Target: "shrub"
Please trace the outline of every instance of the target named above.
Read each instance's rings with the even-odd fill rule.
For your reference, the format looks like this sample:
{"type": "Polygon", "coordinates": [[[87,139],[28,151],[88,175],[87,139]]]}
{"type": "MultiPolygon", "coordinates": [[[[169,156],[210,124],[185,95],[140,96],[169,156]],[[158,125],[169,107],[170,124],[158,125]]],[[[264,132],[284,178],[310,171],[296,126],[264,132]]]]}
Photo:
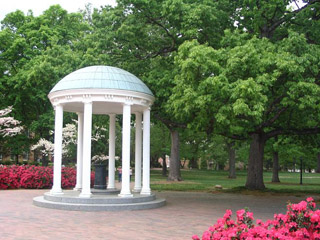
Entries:
{"type": "MultiPolygon", "coordinates": [[[[253,213],[248,211],[247,209],[242,209],[237,212],[237,220],[235,221],[231,219],[232,214],[231,210],[227,210],[223,217],[217,221],[218,222],[202,234],[202,240],[221,239],[281,239],[286,240],[301,239],[309,239],[320,240],[320,210],[316,210],[316,204],[312,198],[307,198],[306,201],[302,201],[298,204],[288,204],[286,214],[275,214],[273,220],[268,220],[264,222],[258,219],[254,225],[253,213]]],[[[195,235],[191,238],[194,240],[200,240],[199,236],[195,235]]]]}
{"type": "Polygon", "coordinates": [[[18,188],[20,187],[19,178],[19,173],[18,175],[15,171],[11,171],[13,170],[12,167],[8,166],[1,166],[0,169],[0,189],[13,189],[18,188]]]}
{"type": "MultiPolygon", "coordinates": [[[[0,165],[0,189],[15,189],[19,188],[32,189],[36,189],[51,188],[53,183],[53,167],[46,167],[30,165],[24,165],[20,166],[14,165],[8,166],[0,165]]],[[[61,182],[62,188],[71,188],[75,186],[76,182],[76,169],[71,167],[62,167],[62,177],[61,182]]],[[[91,176],[91,182],[93,186],[94,180],[94,174],[92,171],[91,176]]]]}

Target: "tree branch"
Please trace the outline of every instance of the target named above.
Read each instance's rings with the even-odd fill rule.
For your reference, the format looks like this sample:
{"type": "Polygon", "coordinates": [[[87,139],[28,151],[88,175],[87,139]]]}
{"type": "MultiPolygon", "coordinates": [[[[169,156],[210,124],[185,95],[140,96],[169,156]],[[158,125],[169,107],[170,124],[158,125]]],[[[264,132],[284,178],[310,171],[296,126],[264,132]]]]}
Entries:
{"type": "Polygon", "coordinates": [[[222,133],[218,135],[221,135],[228,138],[236,140],[245,140],[248,138],[238,135],[230,135],[222,133]]]}
{"type": "Polygon", "coordinates": [[[157,21],[153,18],[147,15],[145,15],[146,17],[150,22],[151,23],[153,23],[161,28],[165,31],[167,36],[171,39],[171,47],[168,49],[174,49],[176,44],[176,40],[175,38],[169,31],[166,27],[159,22],[157,21]]]}
{"type": "Polygon", "coordinates": [[[281,101],[285,96],[285,94],[284,94],[280,96],[273,101],[270,105],[270,106],[266,112],[265,115],[269,115],[272,111],[274,106],[279,103],[281,102],[281,101]]]}
{"type": "Polygon", "coordinates": [[[171,121],[167,119],[161,117],[159,114],[155,113],[154,114],[155,118],[157,119],[167,126],[167,128],[171,129],[176,128],[185,128],[188,126],[184,123],[180,123],[171,121]]]}
{"type": "Polygon", "coordinates": [[[272,24],[269,29],[269,32],[272,32],[279,26],[287,20],[291,19],[294,16],[300,12],[305,9],[309,6],[318,2],[320,2],[320,0],[310,0],[309,2],[302,7],[290,12],[291,11],[286,11],[287,15],[285,15],[277,21],[272,24]]]}
{"type": "Polygon", "coordinates": [[[290,128],[292,129],[287,129],[285,130],[281,128],[273,130],[267,133],[266,134],[267,139],[278,136],[279,135],[306,135],[319,134],[320,132],[320,127],[314,127],[314,128],[296,129],[290,128]]]}
{"type": "Polygon", "coordinates": [[[261,124],[259,128],[267,127],[274,123],[280,116],[280,115],[288,109],[288,107],[284,107],[280,109],[272,118],[265,122],[266,123],[261,124]]]}

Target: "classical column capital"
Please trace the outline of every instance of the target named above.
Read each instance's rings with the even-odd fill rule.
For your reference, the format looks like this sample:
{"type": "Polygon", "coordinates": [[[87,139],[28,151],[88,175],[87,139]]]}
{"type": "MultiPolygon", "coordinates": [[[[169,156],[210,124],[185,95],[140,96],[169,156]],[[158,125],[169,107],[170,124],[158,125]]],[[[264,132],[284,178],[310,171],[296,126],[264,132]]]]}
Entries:
{"type": "Polygon", "coordinates": [[[147,106],[144,110],[144,111],[148,110],[151,111],[151,105],[147,106]]]}
{"type": "Polygon", "coordinates": [[[63,107],[64,105],[65,104],[58,102],[60,101],[55,101],[57,102],[53,102],[52,104],[54,108],[54,110],[58,107],[63,107]]]}
{"type": "Polygon", "coordinates": [[[127,101],[126,100],[123,104],[123,106],[129,106],[133,105],[133,102],[127,101]]]}
{"type": "Polygon", "coordinates": [[[88,99],[84,99],[81,101],[85,104],[92,104],[92,101],[89,97],[88,99]]]}

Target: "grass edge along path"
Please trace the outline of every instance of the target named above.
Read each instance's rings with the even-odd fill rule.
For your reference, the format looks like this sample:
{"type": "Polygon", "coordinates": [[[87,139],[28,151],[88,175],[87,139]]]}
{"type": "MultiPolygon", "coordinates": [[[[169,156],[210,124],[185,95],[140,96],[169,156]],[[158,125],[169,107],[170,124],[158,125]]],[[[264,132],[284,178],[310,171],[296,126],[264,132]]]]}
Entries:
{"type": "Polygon", "coordinates": [[[181,170],[183,181],[177,182],[168,182],[162,174],[161,170],[151,170],[151,189],[159,191],[187,191],[210,192],[217,191],[215,187],[217,185],[221,185],[222,189],[218,191],[237,193],[249,194],[253,192],[256,194],[260,192],[261,194],[265,193],[276,194],[320,194],[320,173],[303,173],[303,184],[300,186],[300,173],[283,172],[279,172],[280,183],[271,183],[272,172],[268,171],[264,171],[264,180],[266,188],[265,190],[261,191],[249,191],[244,187],[246,179],[246,171],[237,171],[237,179],[228,179],[228,171],[198,170],[181,170]]]}

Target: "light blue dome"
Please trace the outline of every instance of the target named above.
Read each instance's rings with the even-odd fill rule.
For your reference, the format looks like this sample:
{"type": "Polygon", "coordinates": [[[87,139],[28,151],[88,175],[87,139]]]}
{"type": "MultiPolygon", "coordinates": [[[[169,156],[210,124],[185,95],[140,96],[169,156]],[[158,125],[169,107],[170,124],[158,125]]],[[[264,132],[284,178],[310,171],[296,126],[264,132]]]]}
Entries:
{"type": "Polygon", "coordinates": [[[50,93],[59,91],[75,89],[114,89],[131,91],[144,93],[153,96],[153,95],[149,88],[138,78],[132,74],[126,71],[119,68],[108,66],[90,66],[75,71],[69,74],[59,81],[53,88],[50,93]]]}

